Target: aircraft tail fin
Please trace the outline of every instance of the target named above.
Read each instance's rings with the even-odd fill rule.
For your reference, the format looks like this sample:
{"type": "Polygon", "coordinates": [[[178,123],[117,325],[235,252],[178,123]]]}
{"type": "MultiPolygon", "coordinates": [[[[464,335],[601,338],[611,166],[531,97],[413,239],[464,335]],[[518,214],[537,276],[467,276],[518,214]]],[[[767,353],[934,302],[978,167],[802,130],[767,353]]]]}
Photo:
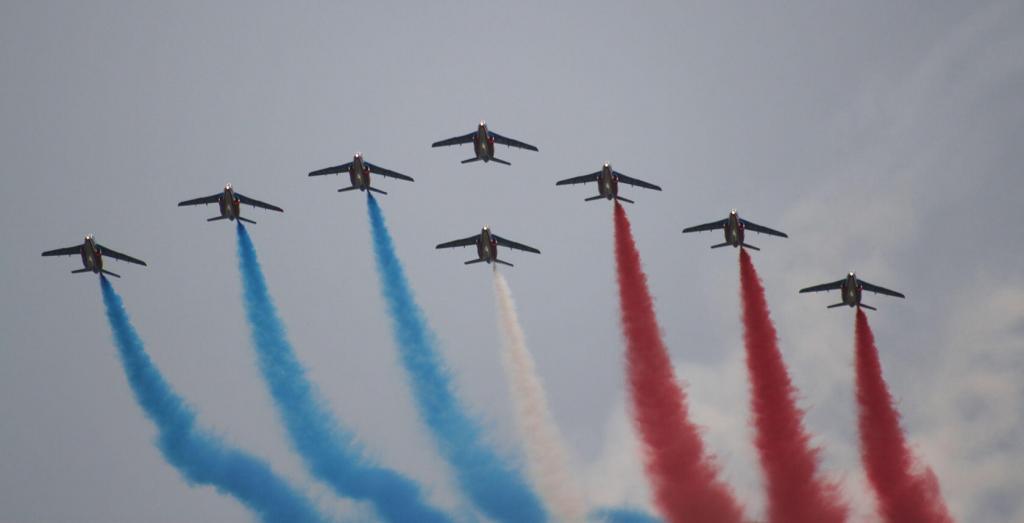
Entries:
{"type": "Polygon", "coordinates": [[[208,222],[211,222],[226,219],[226,217],[224,216],[219,216],[215,217],[207,219],[208,222]]]}
{"type": "Polygon", "coordinates": [[[716,244],[711,246],[710,248],[712,249],[724,247],[732,245],[728,242],[723,242],[725,243],[716,244]]]}
{"type": "Polygon", "coordinates": [[[240,221],[242,221],[253,224],[256,224],[256,221],[246,218],[239,216],[236,218],[240,221]]]}
{"type": "Polygon", "coordinates": [[[71,271],[72,274],[76,274],[81,273],[91,272],[91,269],[85,268],[81,269],[71,271]]]}
{"type": "Polygon", "coordinates": [[[615,198],[616,200],[625,202],[630,203],[635,203],[635,202],[629,199],[619,196],[615,196],[615,198]]]}
{"type": "Polygon", "coordinates": [[[112,272],[105,269],[101,269],[101,272],[104,274],[119,278],[122,276],[112,272]]]}
{"type": "Polygon", "coordinates": [[[372,192],[375,192],[383,195],[387,195],[387,192],[386,192],[382,190],[371,187],[368,186],[367,189],[368,190],[372,192]]]}
{"type": "Polygon", "coordinates": [[[494,157],[492,157],[491,160],[492,161],[509,166],[511,165],[510,162],[494,157]]]}
{"type": "Polygon", "coordinates": [[[495,259],[494,261],[495,263],[499,263],[510,267],[514,267],[515,266],[511,263],[499,259],[495,259]]]}
{"type": "Polygon", "coordinates": [[[742,243],[743,247],[757,251],[759,251],[761,250],[757,247],[746,243],[742,243]]]}
{"type": "Polygon", "coordinates": [[[477,258],[479,259],[475,259],[464,262],[465,265],[468,265],[478,263],[485,261],[486,260],[481,259],[477,258]]]}
{"type": "Polygon", "coordinates": [[[339,189],[338,190],[337,192],[343,192],[350,191],[358,189],[358,187],[354,186],[349,186],[351,187],[347,187],[339,189]]]}
{"type": "Polygon", "coordinates": [[[474,157],[469,159],[461,161],[462,164],[466,164],[478,161],[481,159],[477,157],[474,157]]]}
{"type": "Polygon", "coordinates": [[[866,304],[861,303],[860,305],[859,303],[859,307],[875,311],[877,311],[878,310],[874,307],[866,304]]]}
{"type": "Polygon", "coordinates": [[[843,306],[847,305],[846,304],[841,302],[841,303],[834,304],[826,307],[827,308],[832,309],[830,308],[835,308],[843,306]]]}
{"type": "Polygon", "coordinates": [[[605,198],[605,196],[599,195],[591,197],[587,198],[586,197],[584,201],[592,201],[600,199],[605,198]]]}

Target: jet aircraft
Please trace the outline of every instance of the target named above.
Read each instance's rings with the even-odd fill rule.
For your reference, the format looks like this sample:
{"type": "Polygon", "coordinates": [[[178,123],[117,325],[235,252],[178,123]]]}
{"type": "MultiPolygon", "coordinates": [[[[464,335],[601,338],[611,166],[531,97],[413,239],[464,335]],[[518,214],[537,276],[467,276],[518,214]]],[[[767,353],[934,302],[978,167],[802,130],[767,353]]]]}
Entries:
{"type": "Polygon", "coordinates": [[[386,195],[388,192],[371,187],[371,173],[412,182],[414,178],[381,167],[364,160],[362,153],[356,152],[351,162],[310,172],[309,177],[347,172],[350,176],[351,186],[339,189],[338,193],[357,189],[363,191],[371,191],[386,195]]]}
{"type": "Polygon", "coordinates": [[[613,199],[630,203],[634,203],[633,201],[618,195],[618,187],[620,182],[635,186],[658,191],[662,190],[659,186],[627,176],[612,169],[607,161],[603,166],[601,171],[586,175],[566,179],[556,182],[556,186],[596,182],[599,194],[585,199],[586,202],[604,198],[609,200],[613,199]]]}
{"type": "Polygon", "coordinates": [[[877,310],[877,308],[861,303],[862,291],[868,291],[880,294],[901,298],[905,298],[904,294],[878,286],[857,278],[854,272],[850,272],[845,278],[832,282],[808,287],[800,290],[799,293],[839,290],[841,291],[842,302],[826,307],[831,308],[847,305],[850,307],[858,306],[872,310],[877,310]]]}
{"type": "Polygon", "coordinates": [[[77,254],[81,256],[84,268],[71,271],[72,274],[91,272],[98,274],[106,274],[120,279],[119,275],[103,268],[103,255],[119,260],[144,266],[148,265],[144,261],[125,255],[96,243],[92,235],[86,235],[82,244],[43,252],[41,256],[72,256],[77,254]]]}
{"type": "Polygon", "coordinates": [[[433,148],[472,143],[476,157],[461,161],[465,164],[481,160],[485,162],[494,161],[501,164],[510,165],[507,161],[495,157],[495,143],[533,151],[538,151],[537,147],[520,141],[504,137],[489,130],[485,121],[480,121],[477,130],[467,134],[432,143],[433,148]]]}
{"type": "Polygon", "coordinates": [[[737,247],[742,246],[755,250],[761,249],[745,242],[745,230],[786,238],[789,236],[782,232],[750,222],[739,217],[735,209],[729,212],[729,216],[725,219],[687,228],[682,231],[684,233],[715,230],[716,229],[724,229],[725,242],[711,246],[712,249],[727,246],[737,247]]]}
{"type": "Polygon", "coordinates": [[[240,216],[240,204],[244,204],[265,209],[280,212],[284,212],[281,208],[264,202],[247,197],[235,191],[230,184],[226,184],[223,191],[213,195],[179,202],[177,206],[187,206],[204,204],[219,203],[220,216],[207,219],[208,222],[225,219],[233,221],[238,220],[254,224],[257,223],[253,220],[240,216]]]}
{"type": "Polygon", "coordinates": [[[440,244],[435,247],[438,249],[460,247],[475,245],[477,249],[478,258],[464,262],[467,265],[482,262],[503,264],[511,267],[513,264],[497,258],[498,245],[514,249],[540,254],[539,250],[529,246],[508,240],[492,233],[488,227],[484,226],[479,234],[469,237],[440,244]]]}

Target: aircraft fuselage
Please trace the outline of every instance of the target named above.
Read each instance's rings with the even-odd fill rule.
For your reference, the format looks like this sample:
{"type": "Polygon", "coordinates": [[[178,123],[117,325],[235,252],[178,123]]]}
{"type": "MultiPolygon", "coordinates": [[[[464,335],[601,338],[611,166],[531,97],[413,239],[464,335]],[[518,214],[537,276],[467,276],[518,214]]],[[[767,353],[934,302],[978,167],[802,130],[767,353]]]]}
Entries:
{"type": "Polygon", "coordinates": [[[860,304],[862,296],[862,287],[858,281],[854,273],[850,272],[847,277],[841,288],[842,298],[842,302],[850,307],[856,306],[860,304]]]}
{"type": "Polygon", "coordinates": [[[598,186],[599,194],[609,200],[613,199],[617,196],[618,188],[618,180],[612,168],[609,163],[604,163],[601,174],[598,180],[598,186]]]}
{"type": "Polygon", "coordinates": [[[743,223],[739,220],[737,211],[731,211],[727,222],[724,228],[725,241],[734,247],[738,247],[743,244],[745,235],[743,223]]]}
{"type": "Polygon", "coordinates": [[[497,242],[491,235],[489,228],[485,226],[482,228],[480,236],[477,241],[478,258],[488,263],[492,263],[497,257],[497,242]]]}
{"type": "Polygon", "coordinates": [[[371,183],[369,167],[365,165],[363,158],[361,153],[356,153],[353,159],[352,164],[349,169],[350,179],[352,186],[357,188],[365,192],[371,183]]]}
{"type": "Polygon", "coordinates": [[[489,133],[485,122],[481,121],[478,127],[476,134],[473,139],[474,150],[476,157],[485,162],[489,162],[494,156],[494,140],[489,133]]]}
{"type": "Polygon", "coordinates": [[[81,256],[84,268],[96,273],[101,273],[103,266],[102,252],[98,248],[92,235],[88,235],[84,239],[81,249],[81,256]]]}
{"type": "Polygon", "coordinates": [[[219,202],[219,206],[222,217],[234,221],[240,214],[240,201],[234,194],[231,184],[226,184],[222,195],[219,202]]]}

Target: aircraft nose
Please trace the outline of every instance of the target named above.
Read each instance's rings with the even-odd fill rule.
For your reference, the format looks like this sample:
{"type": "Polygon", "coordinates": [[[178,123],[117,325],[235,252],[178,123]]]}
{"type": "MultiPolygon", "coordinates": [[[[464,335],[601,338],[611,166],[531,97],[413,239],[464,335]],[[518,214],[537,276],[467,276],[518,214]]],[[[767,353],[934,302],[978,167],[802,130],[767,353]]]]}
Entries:
{"type": "Polygon", "coordinates": [[[481,120],[479,125],[481,126],[485,126],[486,125],[486,121],[485,120],[481,120]]]}

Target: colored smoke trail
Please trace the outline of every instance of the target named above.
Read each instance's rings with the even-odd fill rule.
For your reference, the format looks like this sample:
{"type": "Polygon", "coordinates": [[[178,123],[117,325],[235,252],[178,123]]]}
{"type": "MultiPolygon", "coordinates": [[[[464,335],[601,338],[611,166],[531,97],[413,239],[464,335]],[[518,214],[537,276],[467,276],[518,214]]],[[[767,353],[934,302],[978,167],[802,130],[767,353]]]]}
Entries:
{"type": "Polygon", "coordinates": [[[605,508],[592,511],[588,520],[598,523],[660,523],[662,521],[640,510],[629,508],[605,508]]]}
{"type": "Polygon", "coordinates": [[[515,406],[519,433],[525,444],[530,472],[553,517],[562,522],[583,522],[586,518],[586,509],[583,497],[570,472],[568,455],[557,427],[550,412],[543,385],[536,370],[534,360],[525,343],[525,336],[522,330],[508,283],[495,264],[493,272],[495,292],[498,304],[498,313],[504,348],[502,361],[515,406]]]}
{"type": "Polygon", "coordinates": [[[684,391],[676,381],[669,356],[662,340],[647,282],[624,209],[615,203],[615,251],[621,311],[621,320],[627,347],[627,372],[632,401],[634,423],[645,445],[645,469],[652,484],[657,508],[670,522],[739,522],[742,518],[742,510],[728,486],[717,480],[717,467],[705,453],[698,429],[689,419],[684,391]]]}
{"type": "Polygon", "coordinates": [[[746,250],[740,248],[740,271],[743,327],[750,388],[751,410],[756,431],[755,442],[765,479],[767,494],[767,516],[769,522],[788,523],[846,521],[848,509],[841,499],[836,485],[826,481],[816,473],[819,462],[818,450],[810,446],[810,436],[805,430],[802,419],[804,413],[796,406],[795,397],[797,392],[791,382],[777,342],[777,334],[771,319],[762,284],[746,250]]]}
{"type": "Polygon", "coordinates": [[[196,426],[196,415],[183,399],[175,393],[148,356],[142,341],[131,322],[121,299],[104,275],[100,281],[107,316],[125,373],[136,400],[148,418],[156,424],[158,431],[157,444],[165,459],[179,471],[190,484],[212,485],[219,491],[232,496],[259,515],[260,519],[267,522],[324,521],[322,517],[307,498],[274,472],[266,462],[226,444],[216,436],[196,426]]]}
{"type": "Polygon", "coordinates": [[[259,366],[292,444],[313,475],[331,486],[338,495],[371,502],[381,518],[394,522],[447,522],[450,518],[424,502],[419,485],[399,473],[370,463],[352,434],[343,429],[327,407],[318,390],[306,377],[305,370],[297,359],[269,293],[252,241],[243,225],[238,222],[237,229],[239,268],[242,278],[246,315],[250,325],[252,341],[257,353],[259,366]]]}
{"type": "Polygon", "coordinates": [[[953,522],[941,496],[937,478],[928,467],[919,467],[908,447],[899,422],[899,415],[884,379],[874,337],[864,312],[858,306],[855,326],[856,348],[856,392],[859,410],[861,457],[866,474],[876,496],[879,514],[887,522],[953,522]]]}
{"type": "Polygon", "coordinates": [[[546,520],[546,514],[537,496],[528,486],[520,472],[501,459],[488,444],[477,422],[470,418],[454,390],[450,375],[437,348],[437,342],[412,294],[378,203],[372,195],[368,195],[368,211],[381,290],[389,310],[401,361],[409,377],[415,401],[421,417],[433,435],[442,455],[455,470],[458,483],[474,504],[491,519],[509,522],[538,522],[546,520]]]}

